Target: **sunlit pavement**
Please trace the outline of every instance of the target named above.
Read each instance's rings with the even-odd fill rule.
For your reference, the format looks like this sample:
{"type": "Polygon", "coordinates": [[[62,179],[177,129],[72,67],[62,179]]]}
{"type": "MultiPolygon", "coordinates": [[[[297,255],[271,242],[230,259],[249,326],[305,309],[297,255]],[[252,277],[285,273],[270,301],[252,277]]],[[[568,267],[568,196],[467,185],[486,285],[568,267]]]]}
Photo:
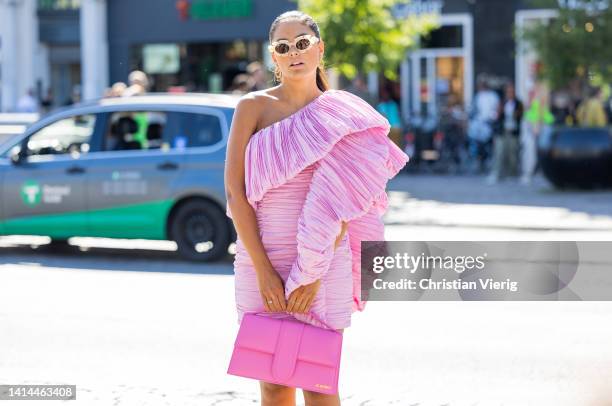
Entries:
{"type": "MultiPolygon", "coordinates": [[[[192,264],[174,258],[171,244],[134,241],[132,246],[107,240],[73,239],[83,245],[59,252],[29,247],[29,243],[41,244],[40,239],[25,237],[0,237],[0,317],[0,384],[76,384],[77,400],[70,404],[95,405],[258,405],[258,384],[254,381],[225,374],[238,326],[235,314],[231,256],[217,264],[192,264]]],[[[612,341],[611,304],[607,302],[369,302],[365,312],[354,314],[352,326],[345,331],[340,387],[342,405],[540,405],[604,406],[612,403],[612,341]]],[[[488,187],[477,177],[400,176],[389,184],[390,207],[386,231],[386,240],[537,240],[609,240],[612,232],[612,193],[571,191],[564,195],[546,188],[542,178],[529,186],[508,183],[488,187]]],[[[40,404],[24,400],[18,404],[40,404]]],[[[298,404],[304,404],[298,390],[298,404]]]]}

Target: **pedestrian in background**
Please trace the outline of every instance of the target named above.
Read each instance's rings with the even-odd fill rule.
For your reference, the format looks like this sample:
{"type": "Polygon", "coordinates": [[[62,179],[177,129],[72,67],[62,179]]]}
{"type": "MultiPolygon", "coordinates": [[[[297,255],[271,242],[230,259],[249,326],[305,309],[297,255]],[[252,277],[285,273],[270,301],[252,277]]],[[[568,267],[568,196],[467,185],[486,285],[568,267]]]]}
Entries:
{"type": "Polygon", "coordinates": [[[245,74],[237,74],[232,81],[232,85],[230,90],[232,94],[245,94],[249,92],[249,89],[253,88],[250,81],[249,75],[245,74]]]}
{"type": "MultiPolygon", "coordinates": [[[[137,124],[137,132],[133,134],[133,140],[139,143],[142,149],[148,149],[149,145],[147,135],[149,125],[152,119],[156,118],[160,113],[148,112],[133,112],[132,117],[137,124]]],[[[135,70],[130,73],[128,77],[128,82],[129,86],[122,92],[121,97],[132,97],[146,94],[150,84],[148,76],[143,72],[139,70],[135,70]]]]}
{"type": "Polygon", "coordinates": [[[488,82],[484,77],[480,77],[477,84],[477,92],[475,96],[471,110],[470,119],[468,127],[468,136],[470,140],[470,151],[473,162],[473,168],[481,172],[485,171],[486,162],[490,154],[490,147],[494,124],[498,118],[500,102],[498,94],[490,88],[488,82]]]}
{"type": "Polygon", "coordinates": [[[127,85],[123,82],[115,82],[110,88],[106,90],[104,97],[106,98],[117,97],[121,97],[127,88],[127,85]]]}
{"type": "Polygon", "coordinates": [[[345,90],[359,97],[369,103],[372,107],[376,107],[376,102],[370,93],[364,78],[361,74],[357,74],[353,79],[350,84],[345,90]]]}
{"type": "Polygon", "coordinates": [[[500,178],[511,175],[516,175],[518,171],[518,154],[520,129],[523,116],[523,104],[520,100],[516,98],[515,89],[512,84],[507,84],[505,88],[504,99],[500,106],[499,117],[493,135],[493,161],[492,170],[486,182],[493,185],[498,182],[500,178]]]}
{"type": "Polygon", "coordinates": [[[261,62],[255,61],[249,64],[246,69],[248,77],[250,78],[249,83],[250,88],[246,91],[253,91],[262,90],[268,88],[269,86],[268,80],[266,76],[266,73],[261,62]]]}
{"type": "Polygon", "coordinates": [[[402,126],[399,110],[399,107],[397,103],[391,96],[390,90],[386,85],[380,88],[380,101],[376,107],[377,111],[381,113],[389,122],[391,126],[389,136],[391,139],[398,147],[403,149],[401,140],[402,126]]]}
{"type": "Polygon", "coordinates": [[[602,100],[602,93],[601,88],[592,88],[589,93],[589,97],[587,98],[578,106],[576,114],[579,126],[584,127],[605,127],[608,123],[608,119],[605,112],[602,100]]]}
{"type": "Polygon", "coordinates": [[[521,159],[522,168],[521,183],[526,185],[531,183],[532,178],[537,162],[537,141],[538,137],[549,137],[552,130],[552,125],[555,120],[549,106],[549,92],[547,86],[543,83],[537,82],[534,87],[528,109],[525,114],[523,129],[521,133],[521,146],[522,150],[521,159]]]}
{"type": "Polygon", "coordinates": [[[148,91],[150,83],[147,74],[139,70],[135,70],[130,73],[128,77],[128,81],[129,87],[123,92],[122,96],[127,97],[145,94],[148,91]]]}
{"type": "Polygon", "coordinates": [[[45,97],[43,98],[42,99],[40,103],[41,109],[43,113],[47,113],[52,110],[54,101],[53,92],[51,88],[48,88],[45,97]]]}
{"type": "Polygon", "coordinates": [[[18,101],[16,108],[16,112],[27,113],[39,113],[39,105],[37,99],[35,98],[35,94],[33,89],[29,89],[18,101]]]}
{"type": "Polygon", "coordinates": [[[454,173],[462,172],[467,152],[466,149],[466,137],[465,137],[467,117],[461,102],[458,96],[454,94],[450,94],[447,100],[445,107],[441,110],[440,119],[440,127],[444,135],[444,148],[449,160],[449,172],[454,173]]]}

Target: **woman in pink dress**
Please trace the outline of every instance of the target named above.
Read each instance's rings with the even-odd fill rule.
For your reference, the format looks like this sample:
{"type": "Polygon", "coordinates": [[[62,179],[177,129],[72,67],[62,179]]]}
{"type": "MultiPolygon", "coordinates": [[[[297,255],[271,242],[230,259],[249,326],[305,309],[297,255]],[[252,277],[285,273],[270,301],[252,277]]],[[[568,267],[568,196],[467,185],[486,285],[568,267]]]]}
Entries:
{"type": "MultiPolygon", "coordinates": [[[[381,218],[387,207],[385,188],[387,181],[404,166],[409,158],[388,139],[389,125],[387,120],[360,98],[345,91],[329,89],[322,63],[324,48],[317,25],[310,16],[298,11],[290,11],[277,17],[271,26],[269,35],[271,56],[276,66],[275,75],[280,84],[269,89],[252,92],[242,97],[235,109],[228,143],[225,176],[227,215],[232,219],[238,235],[234,265],[237,320],[239,324],[245,311],[282,312],[304,322],[321,326],[309,311],[340,332],[350,325],[352,312],[364,310],[365,303],[360,297],[360,245],[362,240],[384,240],[384,230],[381,218]]],[[[262,405],[295,405],[295,388],[260,381],[262,405]]],[[[303,390],[306,405],[340,405],[339,396],[303,390]]]]}

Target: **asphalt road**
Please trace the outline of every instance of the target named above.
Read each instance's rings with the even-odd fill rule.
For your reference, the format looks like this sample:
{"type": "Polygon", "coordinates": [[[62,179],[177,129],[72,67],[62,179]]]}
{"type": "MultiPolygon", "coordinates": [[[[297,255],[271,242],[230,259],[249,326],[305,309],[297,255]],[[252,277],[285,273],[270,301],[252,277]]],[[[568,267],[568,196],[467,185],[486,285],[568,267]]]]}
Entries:
{"type": "MultiPolygon", "coordinates": [[[[0,237],[0,384],[77,384],[77,405],[258,405],[257,382],[225,374],[238,326],[235,311],[231,255],[215,264],[193,264],[176,258],[172,243],[97,239],[71,239],[72,246],[60,251],[46,247],[44,237],[0,237]]],[[[351,327],[345,331],[340,386],[342,405],[431,405],[612,406],[612,302],[369,302],[365,311],[354,315],[351,327]]],[[[554,192],[541,178],[528,188],[509,183],[487,187],[479,177],[459,178],[404,176],[394,179],[389,188],[390,208],[387,218],[386,239],[447,240],[564,240],[610,240],[612,229],[612,192],[554,192]]],[[[40,404],[22,400],[19,405],[40,404]]]]}

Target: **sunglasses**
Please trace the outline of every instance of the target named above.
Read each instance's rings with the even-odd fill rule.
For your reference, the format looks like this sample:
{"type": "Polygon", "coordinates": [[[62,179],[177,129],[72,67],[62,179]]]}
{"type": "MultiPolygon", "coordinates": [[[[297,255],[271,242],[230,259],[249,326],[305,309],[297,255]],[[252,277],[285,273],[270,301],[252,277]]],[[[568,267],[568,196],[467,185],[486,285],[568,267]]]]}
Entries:
{"type": "Polygon", "coordinates": [[[316,36],[307,34],[299,37],[295,38],[293,42],[286,40],[279,40],[272,43],[267,47],[271,53],[273,51],[279,55],[284,55],[288,54],[291,48],[291,45],[295,45],[295,47],[299,53],[304,53],[320,40],[316,36]]]}

